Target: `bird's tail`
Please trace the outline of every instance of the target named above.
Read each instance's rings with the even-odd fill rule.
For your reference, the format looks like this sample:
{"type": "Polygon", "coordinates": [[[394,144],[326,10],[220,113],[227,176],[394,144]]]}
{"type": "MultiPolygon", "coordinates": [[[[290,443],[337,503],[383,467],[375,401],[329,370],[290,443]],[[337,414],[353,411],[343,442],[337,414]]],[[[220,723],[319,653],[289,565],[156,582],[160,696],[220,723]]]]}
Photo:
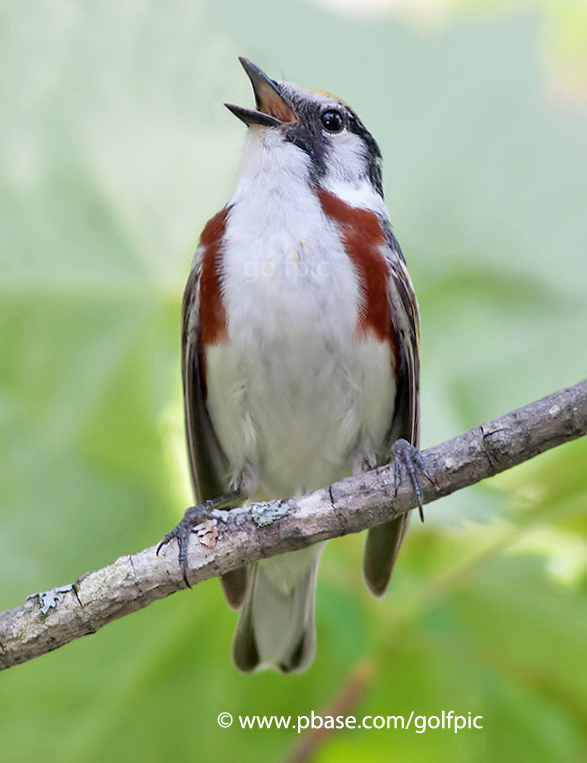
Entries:
{"type": "Polygon", "coordinates": [[[322,544],[257,562],[250,570],[248,591],[240,614],[233,644],[233,658],[236,665],[241,671],[250,672],[261,666],[269,666],[285,673],[302,670],[309,666],[314,656],[316,639],[314,618],[316,579],[322,544]]]}

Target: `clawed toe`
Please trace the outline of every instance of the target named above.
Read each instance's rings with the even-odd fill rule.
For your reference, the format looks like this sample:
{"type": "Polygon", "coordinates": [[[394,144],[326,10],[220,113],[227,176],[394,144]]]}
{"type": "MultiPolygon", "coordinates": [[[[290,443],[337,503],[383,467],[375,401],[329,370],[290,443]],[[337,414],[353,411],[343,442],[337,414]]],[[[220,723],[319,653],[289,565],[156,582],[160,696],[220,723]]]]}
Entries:
{"type": "Polygon", "coordinates": [[[156,554],[158,556],[161,549],[176,537],[178,541],[178,559],[183,578],[187,587],[191,587],[187,574],[187,555],[189,539],[191,534],[197,526],[207,519],[216,519],[207,508],[207,504],[202,504],[188,509],[181,520],[176,527],[166,534],[157,547],[156,554]]]}
{"type": "MultiPolygon", "coordinates": [[[[218,517],[213,514],[213,510],[233,508],[241,503],[244,497],[239,490],[234,492],[211,499],[201,504],[188,508],[179,524],[165,535],[157,547],[156,554],[157,556],[162,548],[176,537],[178,541],[178,559],[183,578],[187,587],[191,588],[187,573],[187,555],[189,539],[192,532],[206,520],[211,520],[216,524],[218,517]]],[[[217,530],[212,539],[214,545],[218,534],[217,530]]],[[[207,542],[208,547],[214,547],[207,542]]]]}
{"type": "Polygon", "coordinates": [[[424,475],[429,482],[435,484],[433,479],[428,472],[423,458],[418,448],[414,446],[404,439],[399,439],[393,444],[395,489],[396,493],[401,483],[403,471],[407,472],[416,497],[421,521],[424,522],[423,501],[423,494],[420,479],[420,475],[424,475]]]}

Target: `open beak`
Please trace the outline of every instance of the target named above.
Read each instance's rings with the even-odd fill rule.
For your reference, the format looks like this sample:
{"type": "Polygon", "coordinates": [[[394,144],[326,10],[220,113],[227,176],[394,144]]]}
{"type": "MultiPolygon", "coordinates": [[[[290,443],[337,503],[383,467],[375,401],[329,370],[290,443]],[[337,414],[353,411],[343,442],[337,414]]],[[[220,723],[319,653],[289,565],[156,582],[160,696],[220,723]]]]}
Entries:
{"type": "Polygon", "coordinates": [[[239,57],[240,62],[251,81],[254,91],[257,109],[248,109],[231,104],[225,104],[230,111],[248,126],[257,125],[268,127],[279,127],[285,123],[294,121],[296,117],[291,107],[282,92],[279,84],[267,76],[261,69],[245,58],[239,57]]]}

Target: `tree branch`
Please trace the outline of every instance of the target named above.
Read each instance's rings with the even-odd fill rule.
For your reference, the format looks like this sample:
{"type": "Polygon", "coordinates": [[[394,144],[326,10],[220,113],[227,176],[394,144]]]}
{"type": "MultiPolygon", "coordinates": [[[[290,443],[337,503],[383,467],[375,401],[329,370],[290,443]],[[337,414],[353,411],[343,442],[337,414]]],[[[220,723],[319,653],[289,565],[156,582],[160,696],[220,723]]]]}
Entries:
{"type": "MultiPolygon", "coordinates": [[[[216,526],[210,522],[195,534],[189,550],[188,561],[191,582],[195,583],[269,556],[293,550],[334,537],[364,530],[414,508],[415,501],[412,489],[405,483],[395,493],[393,465],[387,465],[360,476],[346,479],[300,498],[254,504],[248,508],[216,513],[216,526]]],[[[74,584],[30,597],[19,607],[0,613],[0,670],[21,663],[61,646],[76,638],[96,631],[109,622],[139,609],[184,587],[175,543],[170,543],[157,558],[154,546],[135,554],[121,557],[108,567],[82,575],[74,584]]],[[[553,394],[426,451],[422,455],[433,482],[423,481],[424,502],[428,503],[514,466],[543,452],[587,433],[587,379],[576,385],[553,394]]]]}

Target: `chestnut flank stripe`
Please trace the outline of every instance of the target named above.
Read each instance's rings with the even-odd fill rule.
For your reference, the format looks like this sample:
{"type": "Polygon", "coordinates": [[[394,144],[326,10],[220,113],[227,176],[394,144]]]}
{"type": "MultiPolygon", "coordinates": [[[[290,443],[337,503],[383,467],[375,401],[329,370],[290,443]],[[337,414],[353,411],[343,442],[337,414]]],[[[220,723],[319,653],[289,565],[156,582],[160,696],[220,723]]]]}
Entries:
{"type": "Polygon", "coordinates": [[[221,247],[225,230],[229,207],[225,207],[208,221],[200,237],[200,245],[203,249],[202,256],[202,263],[199,286],[200,290],[199,321],[200,330],[199,335],[198,357],[200,382],[204,398],[207,396],[206,346],[226,341],[228,337],[226,315],[220,285],[221,247]]]}
{"type": "Polygon", "coordinates": [[[223,304],[220,283],[220,250],[225,229],[229,208],[226,207],[208,221],[201,235],[200,244],[203,248],[200,281],[200,306],[199,310],[200,328],[200,338],[203,345],[215,344],[227,340],[227,326],[225,309],[223,304]]]}
{"type": "Polygon", "coordinates": [[[369,210],[353,207],[325,189],[318,188],[317,193],[325,214],[340,225],[347,253],[353,262],[360,279],[363,298],[363,306],[357,328],[358,334],[364,336],[371,331],[379,341],[389,341],[393,349],[395,344],[389,299],[387,291],[389,267],[381,250],[386,242],[385,234],[377,215],[369,210]]]}

